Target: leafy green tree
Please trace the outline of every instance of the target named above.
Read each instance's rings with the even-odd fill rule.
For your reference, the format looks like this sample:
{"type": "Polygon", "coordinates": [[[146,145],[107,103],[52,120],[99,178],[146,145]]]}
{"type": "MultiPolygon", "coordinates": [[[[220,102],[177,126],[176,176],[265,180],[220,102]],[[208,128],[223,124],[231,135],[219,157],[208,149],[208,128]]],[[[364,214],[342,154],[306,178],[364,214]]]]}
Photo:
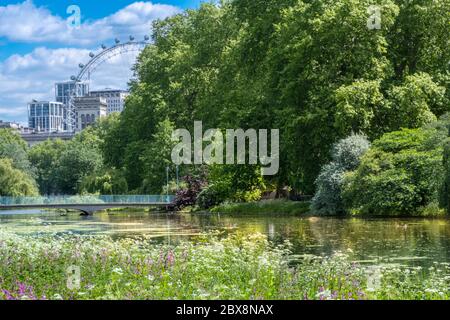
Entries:
{"type": "Polygon", "coordinates": [[[59,166],[55,170],[58,188],[59,192],[66,194],[75,194],[80,188],[82,182],[85,177],[93,173],[101,170],[103,166],[103,158],[99,146],[101,142],[98,136],[94,133],[93,129],[88,128],[75,136],[62,151],[59,160],[59,166]]]}
{"type": "Polygon", "coordinates": [[[450,110],[445,98],[445,87],[440,86],[433,81],[430,75],[423,73],[411,75],[406,77],[403,83],[399,86],[393,86],[388,93],[391,105],[388,121],[391,123],[390,128],[394,129],[407,128],[415,128],[423,126],[424,124],[436,121],[437,117],[450,110]]]}
{"type": "Polygon", "coordinates": [[[59,139],[54,140],[47,140],[32,147],[29,151],[29,158],[31,163],[36,169],[36,179],[41,194],[47,195],[52,194],[59,194],[57,169],[60,165],[60,161],[61,155],[66,148],[67,143],[59,139]]]}
{"type": "Polygon", "coordinates": [[[33,176],[34,175],[34,171],[32,167],[28,158],[27,149],[27,145],[25,141],[20,137],[19,133],[14,131],[10,129],[0,129],[0,158],[7,158],[11,159],[14,167],[18,169],[22,170],[33,176]]]}
{"type": "Polygon", "coordinates": [[[15,168],[11,159],[7,158],[0,158],[0,196],[38,196],[38,190],[35,182],[33,178],[26,173],[20,170],[15,168]]]}
{"type": "Polygon", "coordinates": [[[263,177],[261,175],[260,167],[256,165],[214,165],[209,168],[208,179],[214,194],[220,194],[222,200],[236,201],[240,202],[255,201],[260,199],[262,194],[266,187],[263,177]]]}
{"type": "Polygon", "coordinates": [[[356,81],[349,85],[344,85],[337,89],[335,93],[336,105],[335,125],[340,133],[345,134],[352,132],[364,132],[370,137],[376,137],[386,131],[386,120],[388,112],[385,99],[382,92],[380,81],[374,81],[356,81]]]}
{"type": "Polygon", "coordinates": [[[157,127],[156,132],[153,137],[153,141],[146,146],[141,156],[141,160],[143,164],[142,183],[142,188],[144,192],[156,193],[160,193],[163,187],[166,183],[166,169],[169,168],[173,173],[173,165],[171,159],[171,155],[172,147],[176,144],[172,140],[172,133],[174,129],[173,124],[170,120],[166,119],[158,124],[157,127]]]}
{"type": "Polygon", "coordinates": [[[120,195],[128,193],[128,187],[124,173],[122,171],[115,169],[110,169],[103,172],[96,172],[83,178],[82,182],[79,188],[79,193],[83,194],[85,193],[94,194],[98,193],[104,195],[120,195]]]}

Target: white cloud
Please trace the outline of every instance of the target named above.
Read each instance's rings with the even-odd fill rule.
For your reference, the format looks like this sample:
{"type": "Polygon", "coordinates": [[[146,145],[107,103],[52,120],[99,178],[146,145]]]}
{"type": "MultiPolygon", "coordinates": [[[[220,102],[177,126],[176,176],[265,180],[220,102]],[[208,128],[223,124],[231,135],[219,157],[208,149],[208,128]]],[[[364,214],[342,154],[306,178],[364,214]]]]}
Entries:
{"type": "MultiPolygon", "coordinates": [[[[64,17],[53,15],[48,9],[41,7],[37,7],[31,0],[27,0],[22,3],[0,6],[0,37],[4,37],[12,41],[22,41],[30,43],[51,42],[58,43],[62,43],[66,45],[92,45],[116,37],[124,37],[131,35],[141,38],[146,34],[150,34],[151,22],[156,19],[164,18],[174,14],[180,12],[180,9],[174,6],[162,4],[154,4],[150,2],[137,2],[133,3],[111,15],[97,20],[83,22],[79,28],[70,27],[64,17]]],[[[81,6],[81,13],[83,16],[83,9],[81,6]]]]}

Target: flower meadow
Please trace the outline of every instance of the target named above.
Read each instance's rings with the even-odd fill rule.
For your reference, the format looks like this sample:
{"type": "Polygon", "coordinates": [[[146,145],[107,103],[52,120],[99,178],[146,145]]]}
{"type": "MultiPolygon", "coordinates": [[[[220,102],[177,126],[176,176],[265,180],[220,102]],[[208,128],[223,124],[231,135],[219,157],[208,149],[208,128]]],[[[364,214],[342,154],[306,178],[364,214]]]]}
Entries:
{"type": "Polygon", "coordinates": [[[294,258],[289,249],[289,243],[279,246],[271,245],[263,235],[257,234],[244,236],[235,234],[222,239],[214,235],[204,235],[194,241],[178,243],[174,245],[157,244],[144,237],[137,239],[131,238],[115,239],[105,236],[85,236],[75,235],[53,236],[26,236],[0,231],[0,299],[14,300],[19,299],[322,299],[449,299],[450,269],[449,264],[436,264],[425,271],[419,268],[399,266],[379,266],[375,279],[370,268],[350,261],[349,257],[339,252],[329,257],[310,257],[294,258]],[[79,285],[73,287],[67,285],[70,275],[67,271],[72,265],[80,269],[79,285]]]}

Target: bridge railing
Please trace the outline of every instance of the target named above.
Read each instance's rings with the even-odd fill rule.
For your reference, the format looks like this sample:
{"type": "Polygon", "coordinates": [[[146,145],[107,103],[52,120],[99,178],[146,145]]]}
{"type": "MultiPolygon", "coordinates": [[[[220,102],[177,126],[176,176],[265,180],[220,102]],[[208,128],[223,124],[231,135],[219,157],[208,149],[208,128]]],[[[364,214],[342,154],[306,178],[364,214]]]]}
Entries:
{"type": "Polygon", "coordinates": [[[25,205],[45,205],[72,204],[76,205],[83,204],[152,204],[170,204],[174,199],[174,195],[74,195],[65,195],[61,196],[49,196],[27,197],[4,197],[0,196],[0,206],[25,205]]]}

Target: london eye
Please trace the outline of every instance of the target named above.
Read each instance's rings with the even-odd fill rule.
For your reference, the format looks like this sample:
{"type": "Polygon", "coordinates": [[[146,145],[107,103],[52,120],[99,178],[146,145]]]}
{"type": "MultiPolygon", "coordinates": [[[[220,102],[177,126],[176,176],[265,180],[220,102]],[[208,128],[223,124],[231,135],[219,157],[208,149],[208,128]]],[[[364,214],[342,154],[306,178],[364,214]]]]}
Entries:
{"type": "Polygon", "coordinates": [[[102,50],[98,53],[90,52],[89,55],[90,59],[86,64],[80,63],[78,66],[80,70],[76,76],[74,75],[70,78],[74,84],[69,93],[68,105],[66,107],[67,116],[66,121],[67,129],[72,132],[75,127],[75,123],[76,119],[75,114],[75,98],[83,96],[84,91],[82,87],[84,83],[89,83],[91,79],[91,75],[102,65],[106,62],[117,56],[123,55],[132,52],[141,52],[149,43],[149,37],[145,36],[143,40],[139,41],[132,36],[130,36],[127,42],[122,42],[116,38],[113,46],[109,47],[103,44],[101,46],[102,50]]]}

